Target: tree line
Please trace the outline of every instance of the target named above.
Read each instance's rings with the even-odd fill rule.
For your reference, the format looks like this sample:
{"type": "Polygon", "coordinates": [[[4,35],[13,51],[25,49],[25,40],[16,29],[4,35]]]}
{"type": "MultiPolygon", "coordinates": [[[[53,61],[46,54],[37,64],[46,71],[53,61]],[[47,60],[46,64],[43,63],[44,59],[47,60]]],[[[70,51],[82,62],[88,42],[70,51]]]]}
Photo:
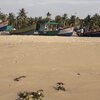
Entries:
{"type": "Polygon", "coordinates": [[[0,11],[0,18],[2,21],[7,20],[9,20],[9,25],[13,26],[14,28],[19,29],[35,24],[37,25],[37,30],[39,26],[39,25],[47,22],[52,20],[53,21],[58,23],[58,27],[84,27],[88,30],[92,30],[96,29],[96,30],[100,31],[100,15],[98,14],[97,13],[92,16],[91,15],[87,15],[84,19],[82,19],[74,15],[71,15],[70,19],[66,13],[61,16],[62,15],[58,15],[54,17],[56,18],[53,20],[51,18],[51,14],[49,12],[46,14],[47,16],[46,18],[38,17],[28,17],[25,9],[23,8],[21,9],[20,9],[17,16],[16,17],[14,13],[4,14],[4,13],[0,11]]]}

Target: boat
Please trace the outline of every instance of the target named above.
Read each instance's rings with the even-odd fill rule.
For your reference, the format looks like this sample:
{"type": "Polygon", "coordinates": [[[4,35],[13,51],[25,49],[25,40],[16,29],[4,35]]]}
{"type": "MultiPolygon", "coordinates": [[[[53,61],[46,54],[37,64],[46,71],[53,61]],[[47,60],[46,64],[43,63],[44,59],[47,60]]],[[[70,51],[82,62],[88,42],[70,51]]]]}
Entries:
{"type": "Polygon", "coordinates": [[[7,29],[8,23],[10,21],[7,20],[5,21],[0,23],[0,31],[5,31],[7,29]]]}
{"type": "Polygon", "coordinates": [[[73,32],[73,28],[74,30],[73,26],[72,28],[61,29],[58,33],[58,36],[72,36],[73,32]]]}
{"type": "Polygon", "coordinates": [[[77,34],[78,36],[85,37],[100,37],[100,31],[96,31],[94,32],[88,31],[90,32],[78,33],[77,34]]]}
{"type": "Polygon", "coordinates": [[[33,25],[20,29],[10,31],[10,34],[13,35],[34,35],[35,27],[37,26],[34,25],[33,25]]]}
{"type": "Polygon", "coordinates": [[[39,31],[39,35],[43,35],[52,36],[57,36],[59,32],[60,31],[55,31],[57,30],[53,31],[39,31]]]}
{"type": "Polygon", "coordinates": [[[39,35],[45,35],[50,36],[54,36],[58,35],[59,31],[58,29],[57,31],[57,25],[59,24],[53,21],[50,21],[46,23],[40,25],[40,27],[38,31],[39,35]]]}

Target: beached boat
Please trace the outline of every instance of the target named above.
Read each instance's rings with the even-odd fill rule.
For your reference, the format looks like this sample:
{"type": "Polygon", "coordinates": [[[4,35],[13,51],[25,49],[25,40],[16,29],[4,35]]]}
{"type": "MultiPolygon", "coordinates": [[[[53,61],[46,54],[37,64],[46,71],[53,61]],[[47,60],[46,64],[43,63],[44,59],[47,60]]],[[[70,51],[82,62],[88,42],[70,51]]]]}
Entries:
{"type": "Polygon", "coordinates": [[[13,30],[9,33],[12,35],[33,35],[35,30],[36,25],[35,27],[35,25],[32,25],[21,29],[15,30],[13,30]]]}
{"type": "Polygon", "coordinates": [[[7,29],[8,23],[10,21],[7,20],[5,21],[0,23],[0,31],[5,31],[7,29]]]}
{"type": "Polygon", "coordinates": [[[63,29],[58,32],[58,36],[72,36],[73,32],[73,28],[74,30],[73,26],[72,28],[69,28],[63,29]]]}
{"type": "Polygon", "coordinates": [[[60,30],[56,30],[57,28],[58,23],[51,21],[40,25],[40,27],[38,31],[39,33],[39,35],[43,35],[52,36],[58,35],[59,31],[60,30]]]}
{"type": "Polygon", "coordinates": [[[54,36],[58,35],[59,31],[39,31],[39,35],[45,35],[50,36],[54,36]]]}
{"type": "Polygon", "coordinates": [[[81,33],[77,33],[78,36],[89,37],[100,37],[100,31],[97,31],[93,32],[87,32],[81,33]]]}

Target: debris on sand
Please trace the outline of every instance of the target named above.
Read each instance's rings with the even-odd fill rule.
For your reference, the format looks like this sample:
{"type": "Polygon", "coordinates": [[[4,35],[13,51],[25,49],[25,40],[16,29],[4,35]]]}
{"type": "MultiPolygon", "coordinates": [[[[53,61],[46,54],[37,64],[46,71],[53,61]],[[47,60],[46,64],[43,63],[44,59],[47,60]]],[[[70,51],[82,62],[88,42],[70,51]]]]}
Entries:
{"type": "Polygon", "coordinates": [[[18,93],[18,99],[16,100],[42,100],[43,96],[44,98],[43,91],[41,88],[40,90],[39,90],[35,92],[25,92],[21,93],[23,92],[18,93]]]}
{"type": "Polygon", "coordinates": [[[20,76],[16,78],[14,78],[14,81],[20,81],[20,79],[25,78],[27,77],[25,76],[20,76]]]}
{"type": "Polygon", "coordinates": [[[66,90],[64,86],[64,83],[62,82],[57,82],[56,85],[55,89],[59,91],[59,90],[63,91],[67,91],[66,90]]]}
{"type": "Polygon", "coordinates": [[[80,75],[80,73],[77,73],[77,75],[80,75]]]}

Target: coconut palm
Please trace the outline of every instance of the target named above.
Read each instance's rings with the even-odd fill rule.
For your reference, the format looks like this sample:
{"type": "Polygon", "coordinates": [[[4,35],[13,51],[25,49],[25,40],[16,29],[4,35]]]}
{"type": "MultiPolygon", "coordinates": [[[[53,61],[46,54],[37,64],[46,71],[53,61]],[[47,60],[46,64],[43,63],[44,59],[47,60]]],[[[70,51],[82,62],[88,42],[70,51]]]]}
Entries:
{"type": "Polygon", "coordinates": [[[0,11],[0,20],[5,21],[7,17],[8,16],[0,11]]]}
{"type": "Polygon", "coordinates": [[[98,30],[99,32],[100,28],[100,15],[96,14],[92,17],[91,18],[91,22],[93,27],[91,28],[98,30]]]}
{"type": "Polygon", "coordinates": [[[90,29],[92,25],[91,26],[92,21],[91,20],[91,16],[89,14],[84,20],[84,25],[86,28],[86,30],[90,30],[90,29]]]}
{"type": "Polygon", "coordinates": [[[65,14],[62,16],[63,26],[64,27],[68,26],[68,19],[67,14],[65,14]]]}
{"type": "Polygon", "coordinates": [[[24,8],[20,9],[20,10],[17,17],[17,22],[18,28],[23,28],[27,26],[28,26],[28,18],[26,14],[26,12],[24,8]]]}
{"type": "Polygon", "coordinates": [[[76,17],[77,16],[73,15],[70,17],[69,24],[69,25],[74,26],[75,26],[76,22],[75,23],[76,19],[76,17]]]}
{"type": "Polygon", "coordinates": [[[15,26],[15,15],[13,13],[9,13],[8,17],[9,23],[9,25],[15,26]]]}
{"type": "Polygon", "coordinates": [[[29,18],[28,19],[28,24],[29,26],[35,24],[35,19],[31,17],[29,18]]]}
{"type": "Polygon", "coordinates": [[[80,26],[81,22],[80,18],[78,17],[76,17],[75,22],[75,26],[80,26]]]}
{"type": "Polygon", "coordinates": [[[61,16],[59,15],[58,14],[55,18],[55,22],[59,23],[58,27],[63,27],[63,21],[61,16]]]}

